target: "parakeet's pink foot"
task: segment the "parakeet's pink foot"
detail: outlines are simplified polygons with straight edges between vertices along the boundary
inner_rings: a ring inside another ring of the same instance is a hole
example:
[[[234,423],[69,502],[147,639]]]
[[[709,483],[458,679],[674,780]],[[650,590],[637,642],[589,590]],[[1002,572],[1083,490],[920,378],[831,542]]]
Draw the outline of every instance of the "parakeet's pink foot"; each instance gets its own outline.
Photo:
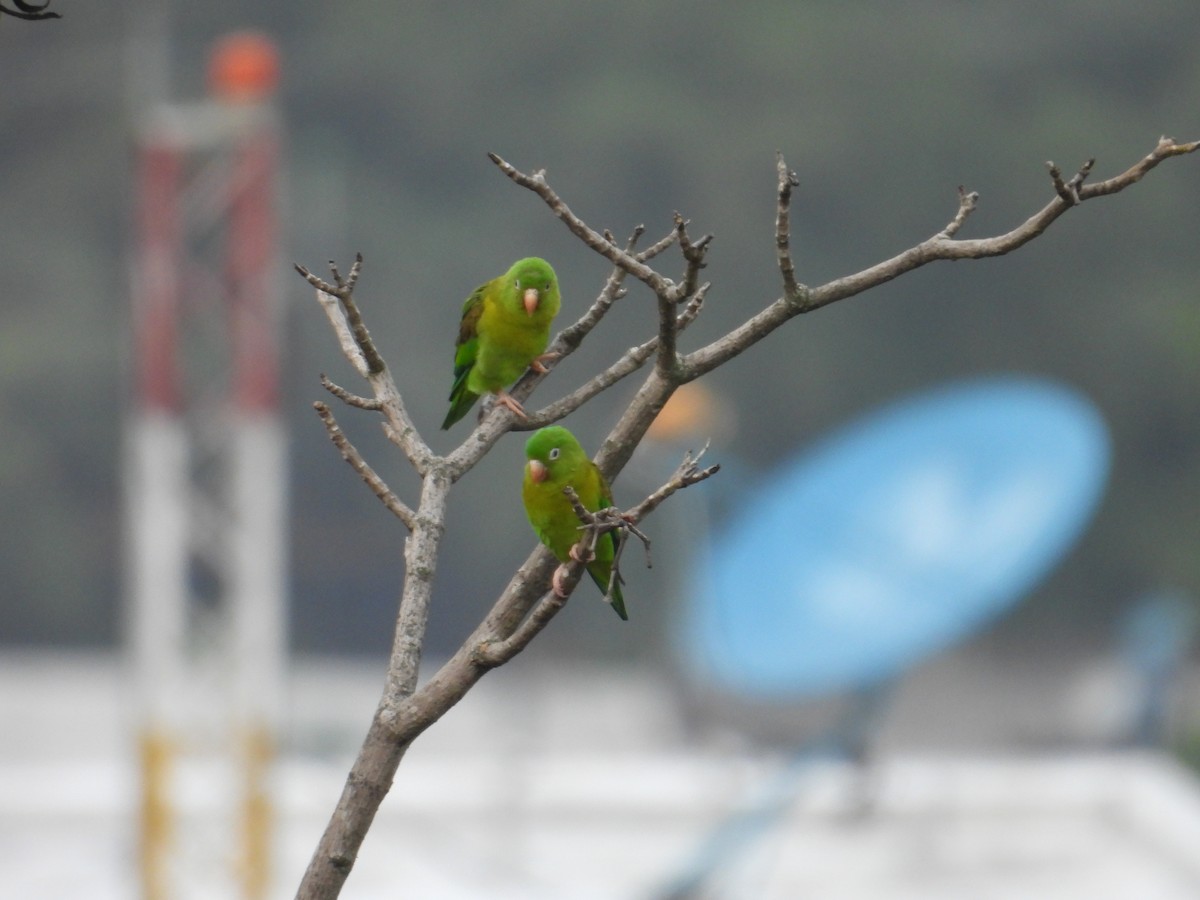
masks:
[[[495,399],[497,403],[504,406],[520,417],[528,418],[521,404],[504,391],[497,391],[495,394]]]
[[[566,577],[568,569],[567,565],[559,565],[553,574],[552,579],[552,589],[554,594],[561,599],[566,599],[567,593],[563,585],[563,581]]]
[[[595,555],[581,542],[571,546],[569,553],[570,557],[578,562],[589,563],[595,559]]]
[[[532,360],[529,367],[539,374],[544,374],[549,371],[544,364],[547,361],[557,359],[561,354],[557,352],[548,352],[540,355]]]

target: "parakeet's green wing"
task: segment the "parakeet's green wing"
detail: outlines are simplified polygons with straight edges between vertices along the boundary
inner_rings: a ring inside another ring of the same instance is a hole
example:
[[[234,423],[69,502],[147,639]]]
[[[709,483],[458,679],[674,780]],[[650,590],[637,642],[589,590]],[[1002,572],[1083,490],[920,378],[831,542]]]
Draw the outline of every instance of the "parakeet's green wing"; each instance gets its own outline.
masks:
[[[467,388],[469,376],[477,358],[479,337],[478,324],[483,312],[483,300],[486,283],[475,289],[464,303],[456,347],[454,366],[454,380],[449,397],[451,405],[441,427],[444,431],[464,417],[479,397]]]

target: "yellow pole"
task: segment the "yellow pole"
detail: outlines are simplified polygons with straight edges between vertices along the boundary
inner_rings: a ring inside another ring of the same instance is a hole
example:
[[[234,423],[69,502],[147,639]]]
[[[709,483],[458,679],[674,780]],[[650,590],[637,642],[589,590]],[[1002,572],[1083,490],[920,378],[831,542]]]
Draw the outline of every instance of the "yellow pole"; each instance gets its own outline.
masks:
[[[274,741],[268,728],[259,726],[246,729],[242,735],[240,751],[243,781],[241,804],[241,844],[238,865],[244,900],[265,900],[269,884],[273,811],[270,797],[269,780],[275,753]]]
[[[140,820],[139,872],[142,897],[146,900],[166,900],[169,896],[169,879],[168,864],[170,859],[175,817],[171,802],[170,780],[174,753],[173,742],[164,734],[152,728],[147,728],[140,734],[138,747],[142,788],[139,816]]]

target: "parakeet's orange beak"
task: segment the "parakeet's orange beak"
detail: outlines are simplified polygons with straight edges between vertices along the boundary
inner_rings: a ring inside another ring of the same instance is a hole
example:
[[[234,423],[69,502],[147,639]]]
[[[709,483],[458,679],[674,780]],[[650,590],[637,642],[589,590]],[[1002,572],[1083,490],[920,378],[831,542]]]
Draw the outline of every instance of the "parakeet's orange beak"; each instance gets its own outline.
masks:
[[[529,460],[528,468],[530,479],[535,483],[539,483],[545,480],[548,475],[548,469],[540,460]]]
[[[523,303],[527,315],[532,316],[538,307],[539,301],[539,291],[535,288],[529,288],[525,290],[523,297]]]

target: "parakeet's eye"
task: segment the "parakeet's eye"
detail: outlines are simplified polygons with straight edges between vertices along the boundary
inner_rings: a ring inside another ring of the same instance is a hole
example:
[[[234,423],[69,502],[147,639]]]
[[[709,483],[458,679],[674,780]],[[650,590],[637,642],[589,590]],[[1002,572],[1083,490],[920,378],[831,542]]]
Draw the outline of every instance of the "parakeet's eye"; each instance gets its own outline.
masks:
[[[547,282],[544,289],[548,292],[551,288],[551,283]]]
[[[557,459],[560,453],[560,448],[552,448],[549,452],[548,457],[551,461]]]
[[[518,278],[515,282],[515,288],[519,291],[521,287],[521,283],[519,279]]]

